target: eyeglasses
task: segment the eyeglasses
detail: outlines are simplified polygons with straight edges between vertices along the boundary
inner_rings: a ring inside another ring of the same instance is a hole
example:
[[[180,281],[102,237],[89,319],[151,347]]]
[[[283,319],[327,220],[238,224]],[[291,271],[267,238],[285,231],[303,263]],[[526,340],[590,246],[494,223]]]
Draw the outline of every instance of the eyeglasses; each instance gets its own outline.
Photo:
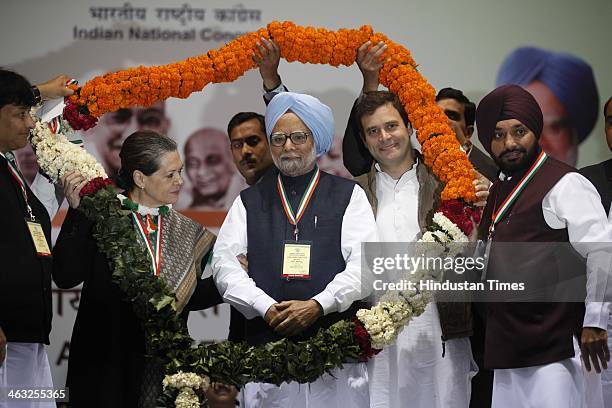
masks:
[[[514,126],[507,131],[502,129],[495,129],[494,134],[494,140],[503,140],[508,132],[514,139],[519,139],[523,137],[528,134],[530,130],[524,126],[520,125],[516,125],[518,126]]]
[[[259,136],[250,136],[243,139],[239,139],[233,140],[231,142],[231,148],[235,150],[241,150],[243,147],[245,143],[250,147],[254,147],[258,145],[260,141],[261,140]]]
[[[274,133],[271,134],[270,141],[271,145],[277,147],[281,147],[285,145],[287,139],[290,138],[292,143],[296,145],[300,145],[306,143],[307,139],[308,139],[309,133],[301,131],[292,132],[288,135],[284,133],[280,132]]]

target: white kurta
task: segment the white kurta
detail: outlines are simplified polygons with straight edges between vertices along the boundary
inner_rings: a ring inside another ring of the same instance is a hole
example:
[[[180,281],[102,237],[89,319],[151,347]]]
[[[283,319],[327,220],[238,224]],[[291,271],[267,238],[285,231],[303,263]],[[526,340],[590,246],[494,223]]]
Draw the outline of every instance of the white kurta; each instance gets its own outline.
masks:
[[[322,306],[325,315],[334,312],[341,312],[347,310],[353,302],[368,296],[372,289],[373,277],[369,271],[362,274],[361,263],[361,243],[377,241],[376,227],[371,208],[362,187],[355,186],[350,200],[343,217],[341,233],[341,249],[346,265],[345,270],[337,274],[322,292],[312,297]],[[269,307],[278,302],[260,289],[241,267],[235,256],[248,252],[246,210],[239,195],[234,202],[220,230],[213,252],[212,266],[215,283],[224,300],[240,310],[246,318],[264,317]],[[351,407],[368,407],[367,377],[364,363],[359,364],[346,364],[344,368],[335,372],[336,379],[323,376],[314,383],[303,385],[295,383],[284,384],[281,388],[266,384],[250,384],[245,388],[246,408],[255,407],[347,407],[347,395],[354,395]],[[290,398],[292,405],[286,405]]]
[[[595,188],[588,180],[578,173],[568,173],[560,179],[546,195],[542,202],[543,215],[547,224],[554,229],[567,228],[570,242],[577,251],[587,259],[587,294],[586,309],[583,326],[607,329],[610,312],[609,303],[593,300],[602,300],[612,281],[607,278],[612,270],[612,256],[609,251],[602,250],[601,243],[612,242],[612,226],[608,221],[599,196]],[[493,408],[514,408],[518,406],[528,408],[574,408],[587,406],[593,408],[601,406],[601,395],[600,376],[593,372],[585,375],[577,355],[576,357],[545,365],[513,369],[494,369]]]
[[[40,174],[37,174],[30,187],[32,191],[45,207],[52,221],[64,201],[63,189],[59,185],[55,185]]]
[[[6,360],[0,367],[0,390],[2,390],[2,394],[7,394],[10,390],[29,389],[36,390],[53,388],[50,366],[44,344],[37,343],[24,343],[8,342],[6,349]],[[14,407],[33,408],[56,408],[55,402],[46,402],[31,400],[15,402],[15,400],[9,400],[6,395],[0,395],[0,408],[10,408]]]
[[[338,408],[369,407],[368,382],[368,374],[365,364],[345,364],[343,368],[333,370],[331,374],[325,374],[311,384],[300,384],[295,382],[284,383],[279,387],[271,384],[261,383],[248,383],[244,388],[243,396],[244,406],[250,408]]]
[[[446,341],[445,348],[445,356],[443,357],[442,333],[436,304],[428,304],[424,313],[410,321],[408,325],[400,334],[395,345],[386,348],[368,363],[370,387],[371,408],[402,408],[406,407],[427,408],[461,408],[469,406],[471,386],[471,378],[477,373],[477,367],[473,360],[468,337]],[[386,242],[415,242],[420,232],[418,221],[418,197],[419,185],[416,173],[416,165],[396,180],[380,170],[377,163],[376,193],[378,204],[376,222],[380,240]]]

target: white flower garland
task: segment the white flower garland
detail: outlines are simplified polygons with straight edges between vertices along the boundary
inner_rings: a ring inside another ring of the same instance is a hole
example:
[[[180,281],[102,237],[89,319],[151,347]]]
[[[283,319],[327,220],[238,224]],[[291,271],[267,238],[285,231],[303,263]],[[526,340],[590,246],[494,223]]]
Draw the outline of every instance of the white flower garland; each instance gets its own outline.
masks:
[[[442,231],[448,234],[454,242],[468,242],[468,237],[462,232],[460,228],[456,225],[441,212],[436,212],[433,217],[433,222],[442,229]]]
[[[380,301],[373,307],[369,309],[362,309],[357,312],[357,318],[363,323],[371,338],[372,348],[381,349],[394,343],[397,337],[406,323],[416,315],[420,315],[423,311],[414,303],[411,298],[398,298],[393,300],[389,299]]]
[[[187,373],[180,371],[177,374],[165,376],[162,383],[164,390],[171,388],[178,389],[179,393],[175,400],[175,408],[200,408],[200,401],[198,396],[194,391],[199,389],[203,392],[206,392],[210,385],[210,379],[206,376],[200,376],[194,373]]]
[[[192,388],[185,387],[180,390],[178,395],[175,401],[175,408],[200,408],[201,406],[199,398],[196,394]]]
[[[378,349],[394,344],[398,336],[411,319],[420,315],[424,312],[427,305],[432,299],[431,292],[411,290],[403,291],[390,291],[383,295],[378,303],[370,309],[362,309],[357,312],[357,317],[362,323],[370,335],[372,347]],[[451,247],[452,242],[468,242],[468,237],[460,230],[458,226],[440,212],[436,212],[433,217],[433,225],[436,230],[425,232],[418,243],[428,243],[426,252],[429,257],[437,256],[447,251],[451,254],[455,253]],[[420,270],[414,273],[414,282],[423,279],[436,279],[437,275],[436,271]]]
[[[58,183],[60,178],[64,176],[67,172],[77,171],[89,181],[98,177],[106,178],[107,176],[103,167],[99,164],[95,158],[84,149],[72,143],[67,139],[66,134],[73,131],[65,120],[61,119],[61,125],[59,133],[55,134],[50,128],[48,123],[42,122],[32,111],[32,116],[35,122],[35,127],[32,131],[32,137],[31,142],[34,148],[37,158],[38,163],[41,168],[54,183]]]
[[[411,290],[397,292],[387,292],[376,305],[369,309],[362,309],[357,312],[356,316],[363,324],[370,335],[372,347],[377,349],[381,349],[395,343],[397,337],[411,319],[420,315],[423,313],[427,305],[431,300],[431,294],[427,292]]]

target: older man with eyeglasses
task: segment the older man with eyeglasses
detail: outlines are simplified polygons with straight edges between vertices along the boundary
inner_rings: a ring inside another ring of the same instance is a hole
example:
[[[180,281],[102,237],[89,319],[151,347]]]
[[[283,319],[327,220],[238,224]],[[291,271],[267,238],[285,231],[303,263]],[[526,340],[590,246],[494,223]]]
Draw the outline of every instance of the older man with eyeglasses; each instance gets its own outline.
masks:
[[[332,145],[334,125],[331,109],[312,96],[287,92],[274,97],[267,108],[265,122],[271,155],[276,168],[264,175],[260,182],[243,191],[235,201],[219,233],[213,256],[213,277],[225,301],[237,308],[247,318],[245,336],[247,343],[257,345],[284,338],[302,340],[313,336],[320,328],[329,326],[339,320],[353,317],[362,299],[369,294],[371,275],[361,274],[361,242],[373,241],[377,238],[375,220],[364,191],[354,182],[320,171],[316,165],[316,158],[326,153]],[[245,407],[369,407],[369,399],[366,369],[364,363],[346,363],[342,369],[337,369],[309,384],[284,383],[279,387],[270,384],[248,383],[244,391]],[[248,253],[248,273],[242,269],[236,255]]]

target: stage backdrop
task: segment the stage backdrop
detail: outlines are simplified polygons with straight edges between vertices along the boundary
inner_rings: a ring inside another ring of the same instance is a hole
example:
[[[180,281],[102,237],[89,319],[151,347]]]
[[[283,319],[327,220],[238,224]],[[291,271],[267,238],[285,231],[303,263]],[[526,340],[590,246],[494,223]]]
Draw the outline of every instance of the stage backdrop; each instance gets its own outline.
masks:
[[[608,51],[609,26],[612,4],[609,0],[591,0],[587,2],[548,0],[535,2],[530,0],[503,1],[471,0],[460,1],[404,0],[378,2],[313,0],[306,2],[246,1],[235,3],[210,0],[205,2],[164,0],[96,1],[57,0],[47,1],[22,0],[3,4],[0,19],[0,35],[3,43],[0,65],[20,72],[34,82],[41,82],[63,72],[83,82],[107,71],[138,65],[159,65],[179,60],[217,48],[240,34],[258,29],[273,20],[292,20],[298,24],[320,26],[332,29],[369,25],[412,50],[420,71],[437,88],[449,86],[461,89],[476,102],[494,86],[495,75],[504,56],[519,45],[533,45],[576,54],[593,65],[602,101],[612,94],[612,57]],[[208,85],[202,93],[192,95],[188,100],[172,99],[147,109],[132,109],[105,116],[98,127],[82,135],[88,149],[100,159],[111,173],[117,166],[117,153],[123,138],[138,128],[156,129],[175,139],[187,164],[186,183],[178,206],[215,231],[221,224],[227,208],[244,185],[229,156],[226,131],[227,121],[238,111],[265,111],[258,71],[254,70],[231,84]],[[339,146],[350,108],[361,87],[361,77],[356,67],[334,69],[328,66],[289,64],[283,61],[279,69],[284,82],[290,89],[314,94],[333,108],[336,120],[336,149],[320,166],[346,175],[341,165]],[[55,291],[54,302],[55,315],[49,356],[53,367],[56,385],[64,385],[70,336],[80,294],[78,288],[72,291]],[[221,340],[227,335],[228,309],[223,307],[191,314],[190,331],[195,338],[208,341]],[[597,126],[580,149],[579,166],[602,161],[610,156],[603,137],[601,114]],[[18,155],[23,169],[34,176],[36,169],[31,152],[26,149]],[[55,221],[56,228],[61,225],[61,214]]]

